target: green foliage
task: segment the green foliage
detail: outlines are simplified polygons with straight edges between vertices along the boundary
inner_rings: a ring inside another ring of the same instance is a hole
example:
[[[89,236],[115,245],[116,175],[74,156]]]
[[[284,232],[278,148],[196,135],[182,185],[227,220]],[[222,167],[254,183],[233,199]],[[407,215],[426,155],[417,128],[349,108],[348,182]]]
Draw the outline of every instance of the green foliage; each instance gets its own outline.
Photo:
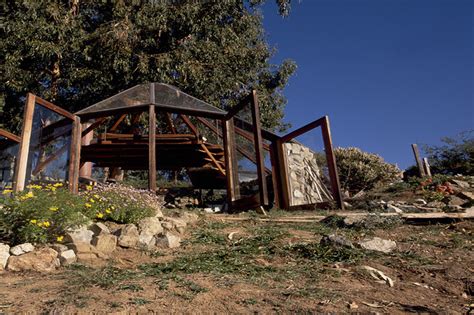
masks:
[[[32,92],[70,111],[76,111],[125,89],[144,82],[160,82],[174,85],[182,90],[215,106],[225,108],[234,106],[243,95],[254,89],[258,91],[263,126],[269,128],[286,128],[281,121],[286,100],[281,92],[297,65],[287,59],[279,65],[270,64],[269,60],[274,51],[266,41],[259,7],[265,0],[207,1],[80,1],[52,0],[46,1],[26,0],[7,0],[3,6],[2,24],[3,28],[0,48],[3,53],[1,62],[0,111],[2,118],[0,127],[15,131],[19,130],[24,99],[27,92]],[[289,14],[289,0],[276,0],[282,15]]]
[[[425,145],[423,148],[429,159],[432,172],[434,173],[449,174],[453,174],[474,175],[474,130],[470,130],[461,133],[455,137],[446,137],[441,139],[444,145],[436,146],[431,146]]]
[[[356,193],[362,190],[369,190],[381,185],[393,182],[399,177],[400,171],[397,166],[386,162],[378,155],[365,152],[358,148],[350,147],[348,148],[337,148],[334,150],[336,158],[338,170],[342,188],[352,193]]]
[[[84,192],[83,195],[86,201],[85,206],[89,215],[97,219],[113,221],[120,223],[136,223],[141,219],[155,215],[158,208],[157,202],[148,192],[135,190],[126,186],[120,186],[107,186],[98,188]]]
[[[72,194],[66,189],[59,187],[59,184],[45,186],[35,185],[30,186],[31,190],[22,192],[15,194],[9,198],[5,198],[3,207],[0,211],[0,239],[11,244],[16,244],[26,242],[41,243],[61,241],[66,230],[82,224],[90,220],[84,215],[85,205],[85,201],[80,197]]]
[[[289,254],[298,256],[302,258],[313,260],[317,260],[321,262],[328,263],[340,262],[351,263],[355,263],[365,257],[364,252],[360,249],[341,246],[324,245],[317,243],[304,243],[300,244],[290,245],[285,248]]]

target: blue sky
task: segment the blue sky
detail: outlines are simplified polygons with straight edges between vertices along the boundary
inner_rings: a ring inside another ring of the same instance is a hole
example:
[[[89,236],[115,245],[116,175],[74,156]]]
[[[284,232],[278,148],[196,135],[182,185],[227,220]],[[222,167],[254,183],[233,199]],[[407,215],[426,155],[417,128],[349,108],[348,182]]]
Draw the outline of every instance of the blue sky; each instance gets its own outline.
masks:
[[[270,1],[263,7],[264,21],[268,42],[278,50],[273,59],[275,63],[287,58],[295,60],[299,68],[284,91],[288,101],[285,120],[296,128],[324,115],[330,116],[334,146],[356,146],[366,151],[379,154],[386,160],[403,168],[415,163],[409,144],[438,144],[441,137],[455,135],[462,131],[474,129],[474,48],[474,0],[303,0],[293,1],[291,15],[286,18],[279,17],[274,1]]]

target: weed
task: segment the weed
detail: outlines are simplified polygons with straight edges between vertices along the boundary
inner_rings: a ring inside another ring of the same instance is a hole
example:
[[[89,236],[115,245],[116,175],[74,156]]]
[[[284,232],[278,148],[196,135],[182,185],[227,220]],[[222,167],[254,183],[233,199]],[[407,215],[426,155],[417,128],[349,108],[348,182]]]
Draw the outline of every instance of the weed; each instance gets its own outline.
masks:
[[[102,288],[109,288],[127,279],[136,278],[137,273],[130,270],[125,270],[109,266],[99,269],[94,269],[87,267],[79,265],[72,265],[69,269],[71,277],[70,283],[79,287],[85,288],[93,286],[98,286]]]
[[[243,304],[248,305],[254,305],[258,303],[257,300],[256,300],[252,298],[248,298],[250,299],[245,299],[241,301]]]
[[[119,290],[129,290],[134,292],[143,291],[143,287],[139,286],[141,285],[133,284],[124,284],[118,287]]]
[[[147,304],[151,302],[150,301],[143,298],[132,298],[131,300],[130,298],[130,303],[138,306],[142,306]]]
[[[361,259],[365,257],[365,252],[359,249],[340,246],[325,245],[317,243],[311,243],[307,244],[300,244],[290,245],[283,248],[289,256],[295,255],[298,257],[311,260],[316,260],[324,263],[343,262],[354,264],[361,260]]]

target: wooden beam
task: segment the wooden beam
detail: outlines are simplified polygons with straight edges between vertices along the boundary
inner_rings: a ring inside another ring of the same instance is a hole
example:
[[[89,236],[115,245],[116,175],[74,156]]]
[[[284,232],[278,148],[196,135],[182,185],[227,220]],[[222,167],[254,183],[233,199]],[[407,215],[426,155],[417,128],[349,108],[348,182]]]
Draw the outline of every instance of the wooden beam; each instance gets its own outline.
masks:
[[[76,116],[60,107],[53,104],[37,96],[35,96],[35,102],[46,108],[47,108],[54,112],[59,114],[72,120],[74,120]]]
[[[198,129],[196,127],[186,115],[184,115],[180,114],[179,116],[183,121],[196,137],[200,136],[199,135]],[[205,120],[204,118],[203,120]]]
[[[268,205],[268,192],[266,183],[265,170],[263,148],[262,144],[263,142],[261,132],[260,112],[259,111],[258,98],[256,90],[253,90],[251,96],[251,110],[253,125],[253,130],[254,142],[256,157],[259,188],[260,205]]]
[[[118,126],[122,123],[125,118],[126,118],[127,114],[122,114],[115,122],[111,128],[108,130],[111,132],[113,132],[117,130]]]
[[[340,186],[339,176],[338,176],[336,160],[333,149],[329,120],[328,116],[324,116],[323,122],[321,126],[322,128],[322,133],[326,156],[329,174],[331,185],[332,194],[335,201],[339,209],[344,210],[344,205],[341,191]]]
[[[424,157],[426,158],[423,158],[423,165],[425,173],[428,177],[432,177],[430,166],[429,161],[428,163],[428,158]]]
[[[274,175],[279,181],[279,187],[281,188],[280,195],[280,201],[279,199],[280,207],[283,209],[289,210],[291,205],[290,198],[290,188],[288,180],[289,179],[288,168],[287,155],[281,139],[271,142],[275,149],[275,155],[277,163],[274,169]]]
[[[244,97],[239,103],[228,110],[228,111],[225,118],[227,120],[233,117],[239,112],[244,109],[244,108],[250,104],[252,98],[252,94],[250,92],[250,94]]]
[[[419,150],[417,144],[413,144],[411,145],[415,158],[416,162],[419,172],[419,176],[421,177],[425,177],[426,175],[421,158],[420,157]]]
[[[227,202],[229,207],[232,207],[234,201],[238,199],[240,194],[239,191],[239,186],[238,175],[235,162],[235,155],[233,149],[235,144],[233,136],[233,119],[228,120],[223,120],[222,122],[224,146],[225,158],[227,189]]]
[[[263,129],[261,129],[261,131],[263,139],[267,140],[272,141],[276,140],[280,138],[279,136],[267,130]],[[237,117],[233,117],[235,121],[240,123],[245,129],[242,130],[244,130],[248,132],[251,132],[253,129],[253,125]],[[236,127],[241,129],[243,128],[238,127]]]
[[[15,142],[17,142],[19,143],[21,139],[20,137],[3,129],[0,129],[0,136],[4,137]]]
[[[81,151],[81,139],[82,141],[81,132],[81,122],[79,117],[75,116],[72,133],[71,140],[71,144],[69,164],[69,187],[70,191],[74,194],[78,193],[79,180]]]
[[[82,131],[81,136],[81,137],[85,137],[86,136],[91,132],[97,128],[109,118],[107,118],[103,117],[98,119],[93,123],[89,125],[89,126]]]
[[[216,160],[214,156],[208,149],[205,144],[201,144],[202,149],[203,149],[211,160],[213,164],[217,167],[220,173],[225,176],[226,174],[225,170],[221,167],[220,163]]]
[[[155,106],[150,104],[149,109],[149,127],[148,160],[148,172],[149,190],[154,192],[157,188],[156,183],[156,119]]]
[[[55,160],[63,153],[67,150],[68,146],[67,144],[58,149],[54,154],[52,154],[45,160],[39,163],[38,164],[32,172],[32,175],[35,176],[40,172],[50,163]]]
[[[294,138],[299,136],[313,129],[323,125],[327,116],[324,116],[300,128],[289,133],[281,138],[283,142],[287,142],[293,139]]]
[[[25,107],[24,111],[22,133],[20,144],[19,143],[18,155],[16,163],[14,181],[14,191],[18,192],[23,190],[25,186],[27,167],[29,153],[29,149],[31,137],[33,123],[33,119],[35,103],[35,96],[29,92],[27,95]]]

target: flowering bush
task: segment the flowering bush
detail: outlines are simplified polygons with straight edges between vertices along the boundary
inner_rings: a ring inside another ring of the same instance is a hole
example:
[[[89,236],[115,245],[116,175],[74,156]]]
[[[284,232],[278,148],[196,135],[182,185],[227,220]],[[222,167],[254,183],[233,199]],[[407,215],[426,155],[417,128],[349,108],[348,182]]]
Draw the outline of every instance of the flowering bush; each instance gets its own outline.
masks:
[[[26,242],[40,243],[53,242],[61,242],[67,229],[89,222],[89,218],[85,215],[83,198],[72,194],[66,189],[62,187],[62,183],[39,185],[33,185],[27,186],[28,190],[7,197],[7,195],[12,193],[10,189],[3,192],[5,198],[1,201],[2,205],[0,212],[0,242],[5,241],[11,244],[16,244]]]
[[[369,190],[381,185],[392,182],[399,178],[401,172],[397,166],[386,162],[378,155],[365,152],[358,148],[350,147],[348,148],[336,148],[334,152],[335,152],[336,161],[342,188],[352,193],[356,193],[362,190]]]
[[[136,223],[141,219],[147,217],[154,216],[159,209],[159,202],[156,196],[145,190],[138,190],[127,186],[117,185],[109,185],[96,187],[87,186],[87,190],[81,195],[86,199],[85,207],[89,215],[101,220],[108,220],[120,223]]]

